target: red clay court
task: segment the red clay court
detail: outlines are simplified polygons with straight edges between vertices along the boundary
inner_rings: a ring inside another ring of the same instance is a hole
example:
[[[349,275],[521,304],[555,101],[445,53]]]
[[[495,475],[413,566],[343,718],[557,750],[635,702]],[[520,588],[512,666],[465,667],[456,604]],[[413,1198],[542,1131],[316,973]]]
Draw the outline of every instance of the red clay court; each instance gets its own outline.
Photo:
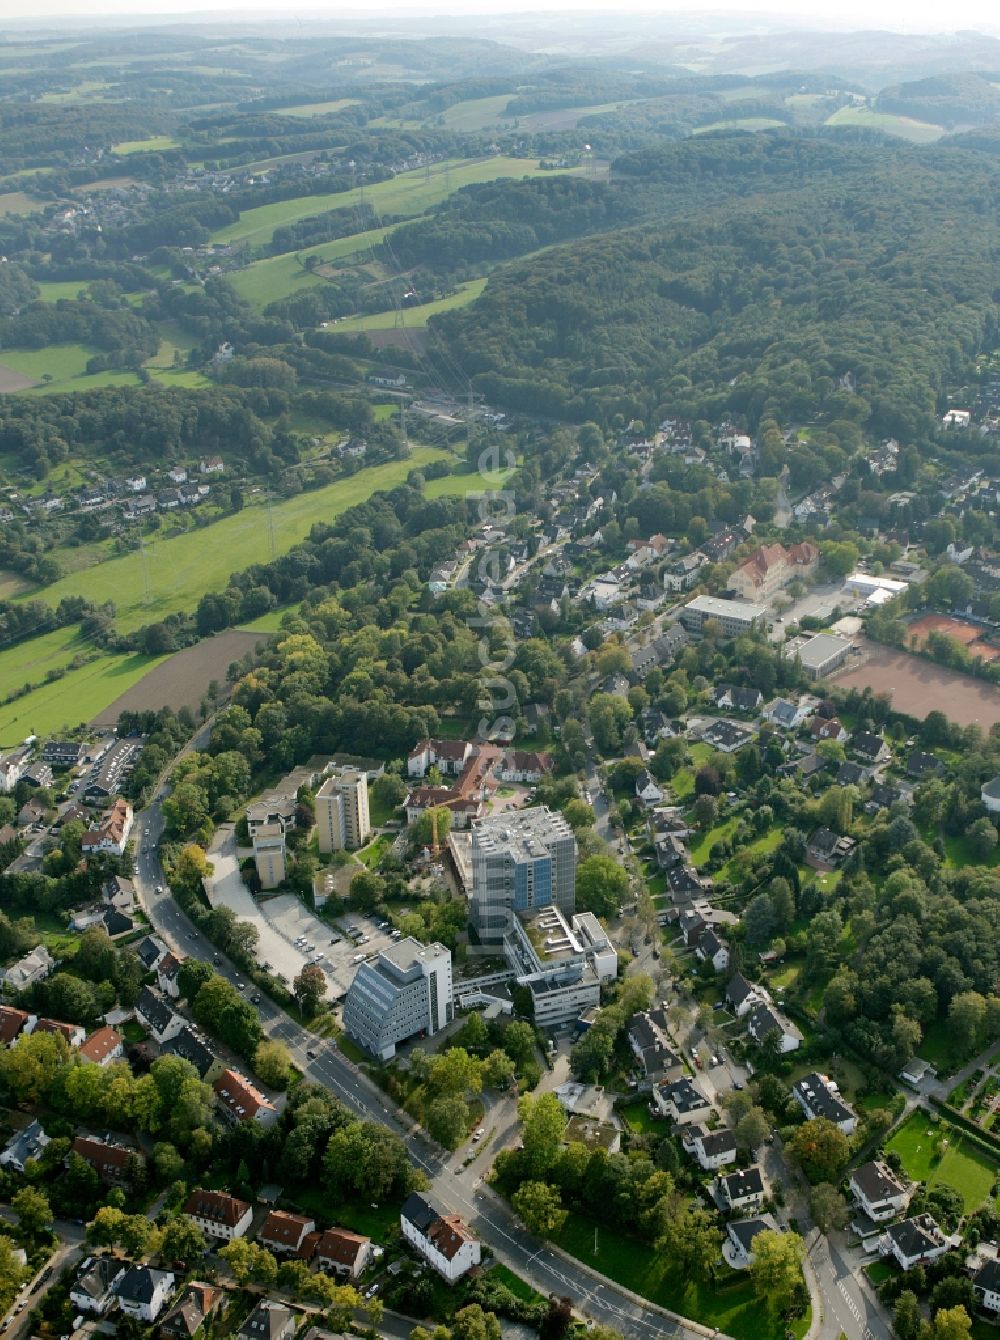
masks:
[[[980,641],[981,629],[964,621],[938,614],[928,614],[916,620],[908,626],[908,640],[912,642],[915,638],[917,647],[922,647],[931,631],[947,635],[964,645],[972,655],[979,656],[985,661],[991,661],[1000,656],[1000,649]]]
[[[939,666],[901,651],[862,641],[867,658],[860,666],[833,678],[838,687],[871,688],[877,694],[889,694],[894,709],[922,720],[932,709],[943,711],[949,719],[961,725],[979,724],[985,732],[1000,719],[1000,689],[985,681]]]

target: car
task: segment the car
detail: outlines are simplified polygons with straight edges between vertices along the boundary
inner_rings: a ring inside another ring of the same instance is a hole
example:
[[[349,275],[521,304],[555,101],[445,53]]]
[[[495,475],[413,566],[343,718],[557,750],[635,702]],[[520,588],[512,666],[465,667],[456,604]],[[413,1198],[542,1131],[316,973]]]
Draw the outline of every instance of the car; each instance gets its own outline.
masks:
[[[737,1091],[743,1091],[745,1087],[744,1083],[740,1081],[733,1081],[733,1089]]]
[[[711,1064],[714,1068],[721,1064],[720,1059],[718,1055],[711,1055]]]
[[[478,1142],[483,1138],[485,1131],[483,1127],[479,1127],[474,1133],[472,1137],[473,1142]]]
[[[714,1009],[719,1010],[724,1009],[726,1004],[725,1000],[719,1000],[714,1003],[713,1006]]]
[[[234,984],[237,990],[242,991],[246,989],[245,983],[241,979],[236,979]]]
[[[306,1054],[309,1059],[316,1059],[318,1055],[317,1049],[313,1048],[307,1048]]]
[[[189,941],[193,941],[197,939],[197,934],[193,931],[187,933],[187,938]]]
[[[213,964],[217,965],[221,964],[221,957],[218,953],[213,956]]]
[[[251,1002],[255,1005],[259,1005],[261,1001],[261,997],[258,993],[254,993],[250,998]]]
[[[330,945],[335,945],[341,942],[341,936],[334,936],[329,941]]]
[[[158,894],[162,894],[164,891],[163,886],[158,883],[155,887],[155,892]]]
[[[322,951],[315,954],[313,958],[313,963],[320,963],[325,957],[325,955]]]

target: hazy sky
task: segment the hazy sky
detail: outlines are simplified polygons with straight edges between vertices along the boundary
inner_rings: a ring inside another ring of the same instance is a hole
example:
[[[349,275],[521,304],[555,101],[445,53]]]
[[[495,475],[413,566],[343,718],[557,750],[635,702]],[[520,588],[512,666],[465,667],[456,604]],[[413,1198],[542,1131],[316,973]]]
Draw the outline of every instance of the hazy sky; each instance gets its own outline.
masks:
[[[608,0],[388,0],[377,8],[355,3],[322,5],[313,0],[280,4],[273,0],[0,0],[0,20],[42,18],[51,21],[61,16],[78,20],[92,14],[141,17],[166,16],[200,18],[224,13],[287,18],[341,18],[356,12],[370,20],[377,15],[389,24],[393,14],[415,15],[493,13],[614,12]],[[817,26],[884,28],[913,32],[946,32],[964,28],[1000,32],[1000,8],[994,0],[897,0],[773,0],[726,0],[716,5],[696,5],[688,0],[628,0],[617,13],[666,15],[672,12],[690,12],[694,10],[767,14],[771,24],[784,13],[800,23],[804,19]]]

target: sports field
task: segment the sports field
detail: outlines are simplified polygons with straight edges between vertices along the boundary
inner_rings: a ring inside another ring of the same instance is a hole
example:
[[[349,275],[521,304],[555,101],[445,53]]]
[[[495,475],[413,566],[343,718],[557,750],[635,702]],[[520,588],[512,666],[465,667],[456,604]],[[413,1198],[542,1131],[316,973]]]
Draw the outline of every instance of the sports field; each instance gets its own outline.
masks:
[[[862,664],[833,679],[839,688],[870,687],[877,694],[888,694],[895,709],[922,720],[933,709],[944,710],[950,719],[960,725],[978,724],[987,732],[1000,718],[1000,689],[983,680],[938,666],[920,658],[861,639],[859,643],[867,655]]]
[[[379,490],[396,487],[414,468],[448,454],[436,448],[415,446],[408,459],[370,467],[349,478],[272,505],[270,524],[263,506],[250,507],[211,525],[168,539],[150,539],[144,554],[136,552],[70,574],[32,594],[54,606],[67,595],[81,595],[98,603],[113,601],[117,610],[116,625],[125,632],[161,618],[170,613],[193,609],[204,593],[224,589],[231,574],[255,563],[270,560],[272,532],[275,554],[281,554],[306,537],[314,522],[334,519],[341,512]],[[87,714],[88,719],[105,704],[100,704]]]
[[[543,175],[536,160],[497,156],[478,160],[454,160],[399,175],[392,179],[344,192],[294,198],[244,211],[239,221],[216,231],[210,239],[215,243],[243,242],[259,247],[269,241],[277,227],[329,211],[355,208],[365,203],[382,213],[414,215],[420,214],[462,186],[507,177],[521,178]]]
[[[971,655],[980,657],[985,661],[991,661],[1000,656],[1000,649],[981,641],[982,629],[964,621],[940,614],[928,614],[908,624],[908,642],[913,646],[922,647],[931,632],[937,632],[954,639],[966,647]]]

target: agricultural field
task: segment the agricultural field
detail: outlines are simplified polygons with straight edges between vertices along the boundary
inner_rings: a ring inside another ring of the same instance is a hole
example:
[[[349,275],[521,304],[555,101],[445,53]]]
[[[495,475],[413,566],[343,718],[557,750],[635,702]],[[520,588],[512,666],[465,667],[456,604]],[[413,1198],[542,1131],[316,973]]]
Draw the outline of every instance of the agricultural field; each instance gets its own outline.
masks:
[[[332,263],[377,246],[393,231],[393,227],[368,230],[304,249],[254,261],[244,269],[228,272],[226,278],[239,295],[260,309],[299,290],[324,282],[324,275],[317,273],[311,273],[304,268],[304,261],[311,256],[319,256],[321,263]]]
[[[9,746],[18,742],[30,734],[54,735],[91,719],[158,663],[161,658],[131,654],[119,655],[101,654],[93,661],[67,673],[60,679],[37,689],[11,703],[0,706],[0,745]]]
[[[441,116],[442,123],[450,129],[463,132],[475,132],[493,126],[506,119],[504,115],[508,103],[512,100],[513,94],[502,94],[491,97],[467,100],[453,104]]]
[[[331,210],[349,209],[364,203],[384,213],[417,215],[444,199],[462,186],[507,177],[527,177],[543,175],[535,160],[498,156],[480,160],[456,160],[413,171],[367,187],[319,196],[306,196],[265,205],[245,211],[239,221],[216,231],[211,240],[216,243],[245,243],[259,247],[270,241],[276,228]]]
[[[1000,1170],[1000,1161],[994,1160],[956,1128],[942,1121],[934,1122],[924,1110],[915,1110],[887,1143],[886,1151],[898,1153],[907,1177],[932,1185],[942,1183],[952,1187],[962,1195],[966,1213],[970,1213],[983,1204],[990,1196],[993,1184]]]
[[[157,710],[165,706],[178,710],[185,706],[195,709],[200,703],[207,687],[212,680],[224,685],[228,667],[266,640],[266,633],[241,630],[228,630],[174,654],[156,664],[122,694],[95,714],[91,724],[113,726],[123,711]]]
[[[866,107],[847,106],[839,109],[825,121],[828,126],[872,129],[920,144],[933,142],[944,135],[944,127],[889,113],[878,112]]]
[[[138,552],[104,562],[71,574],[33,594],[55,606],[66,595],[82,595],[98,603],[113,601],[117,610],[117,625],[126,632],[175,612],[193,609],[203,593],[223,589],[232,573],[271,556],[268,526],[260,507],[249,507],[204,529],[198,529],[170,539],[150,539],[145,548],[145,560]],[[341,512],[381,489],[390,489],[403,481],[411,470],[430,461],[447,457],[446,451],[417,445],[406,460],[373,466],[346,479],[273,505],[271,512],[275,554],[285,552],[307,535],[314,522],[333,519]],[[89,717],[113,700],[113,696],[94,706]]]
[[[44,208],[44,203],[20,191],[0,193],[0,216],[7,214],[22,215],[37,212]]]
[[[486,277],[458,285],[454,293],[440,299],[402,309],[402,320],[405,327],[412,329],[424,329],[432,316],[467,305],[480,296],[487,283]],[[369,332],[394,327],[397,315],[395,308],[385,312],[369,313],[347,318],[333,324],[339,333]]]
[[[0,391],[22,391],[32,394],[49,394],[58,392],[90,390],[110,386],[134,386],[139,384],[137,373],[126,370],[109,370],[87,374],[87,362],[99,351],[80,343],[68,343],[39,349],[4,349],[0,355]],[[163,342],[158,353],[145,364],[154,377],[168,386],[203,386],[209,383],[199,371],[173,367],[174,342],[169,339]],[[76,296],[68,293],[59,293],[59,297]],[[59,284],[60,288],[73,286]]]
[[[693,133],[697,135],[714,131],[741,130],[753,132],[784,127],[785,123],[776,119],[756,116],[742,118],[736,117],[720,120],[704,126],[698,127]]]
[[[168,135],[160,135],[145,140],[125,141],[113,146],[112,153],[121,156],[127,156],[135,153],[165,151],[174,149],[179,147],[179,142],[175,137]]]
[[[332,114],[358,104],[358,99],[344,98],[325,102],[320,102],[304,104],[276,109],[278,115],[293,117],[311,117]]]

